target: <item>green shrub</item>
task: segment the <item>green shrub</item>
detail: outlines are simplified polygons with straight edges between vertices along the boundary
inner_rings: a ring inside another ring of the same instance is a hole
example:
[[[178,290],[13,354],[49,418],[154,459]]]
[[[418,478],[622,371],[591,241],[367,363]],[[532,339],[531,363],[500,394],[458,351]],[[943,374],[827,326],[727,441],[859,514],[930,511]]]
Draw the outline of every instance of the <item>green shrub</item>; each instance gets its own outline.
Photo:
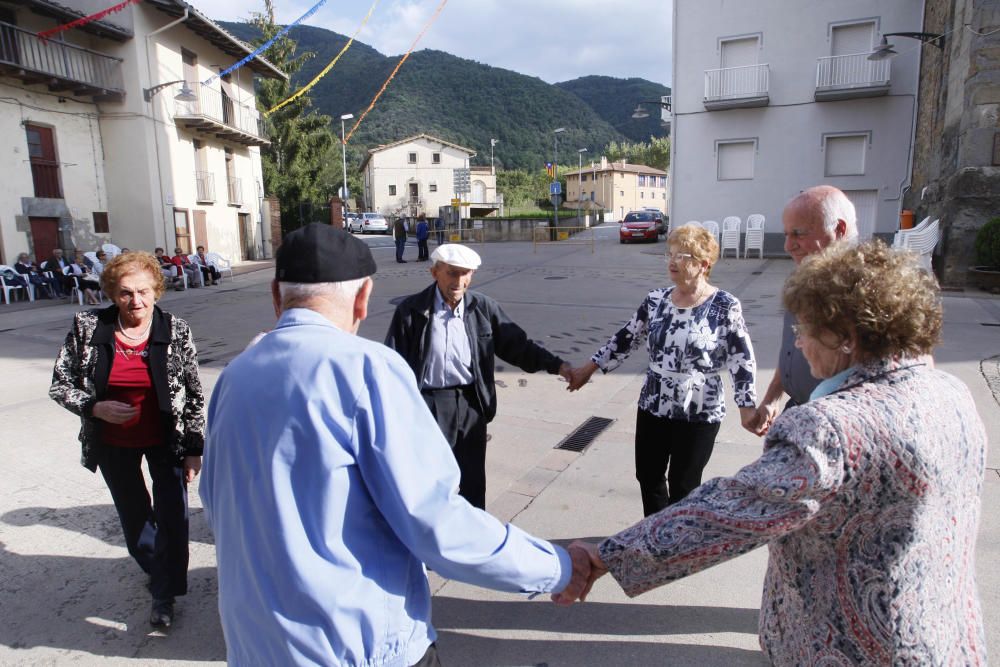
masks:
[[[975,241],[975,247],[977,259],[982,265],[993,268],[1000,268],[1000,217],[991,219],[987,222],[978,230]]]

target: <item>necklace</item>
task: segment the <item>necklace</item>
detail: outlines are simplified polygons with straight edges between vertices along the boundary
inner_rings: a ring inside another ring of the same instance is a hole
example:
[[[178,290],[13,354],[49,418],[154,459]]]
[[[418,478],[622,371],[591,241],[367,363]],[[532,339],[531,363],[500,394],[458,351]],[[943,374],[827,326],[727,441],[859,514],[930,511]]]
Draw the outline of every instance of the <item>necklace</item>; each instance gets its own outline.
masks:
[[[690,308],[695,306],[699,303],[706,292],[706,288],[708,287],[708,282],[703,282],[698,291],[688,305],[682,305],[674,301],[674,305],[679,308]]]
[[[148,350],[144,348],[140,351],[130,347],[123,347],[116,342],[115,346],[116,352],[122,355],[123,358],[130,360],[134,357],[140,357],[144,358],[148,357]]]
[[[137,336],[133,336],[126,333],[124,325],[119,314],[117,319],[120,333],[126,338],[133,341],[141,341],[145,339],[151,327],[152,322],[152,318],[151,318],[143,331]]]

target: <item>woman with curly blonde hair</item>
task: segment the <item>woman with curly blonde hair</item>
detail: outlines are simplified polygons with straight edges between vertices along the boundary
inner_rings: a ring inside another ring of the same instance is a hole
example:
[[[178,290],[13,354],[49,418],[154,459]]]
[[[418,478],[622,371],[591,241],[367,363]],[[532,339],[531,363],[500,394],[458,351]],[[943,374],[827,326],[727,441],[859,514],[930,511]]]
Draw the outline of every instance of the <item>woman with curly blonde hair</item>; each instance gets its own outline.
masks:
[[[120,519],[129,553],[150,577],[149,588],[153,598],[150,621],[153,626],[170,626],[173,617],[175,596],[186,594],[188,561],[188,522],[187,485],[200,470],[204,435],[204,402],[193,338],[188,323],[161,310],[156,303],[166,289],[158,260],[147,252],[120,254],[106,264],[100,276],[101,288],[114,302],[108,308],[78,312],[58,356],[49,395],[59,404],[81,417],[82,464],[93,472],[100,468]],[[140,467],[144,457],[152,480],[152,502]]]
[[[942,311],[936,283],[919,268],[915,257],[873,241],[852,248],[838,243],[804,260],[785,285],[784,304],[798,319],[796,336],[813,374],[823,380],[807,403],[788,409],[777,418],[766,437],[763,455],[732,477],[709,480],[681,502],[594,546],[577,541],[569,549],[585,549],[591,558],[593,579],[609,570],[628,595],[633,596],[767,544],[770,552],[759,625],[760,643],[772,665],[986,665],[986,644],[975,577],[974,556],[985,462],[986,432],[968,389],[956,378],[931,366],[929,356],[941,333]]]

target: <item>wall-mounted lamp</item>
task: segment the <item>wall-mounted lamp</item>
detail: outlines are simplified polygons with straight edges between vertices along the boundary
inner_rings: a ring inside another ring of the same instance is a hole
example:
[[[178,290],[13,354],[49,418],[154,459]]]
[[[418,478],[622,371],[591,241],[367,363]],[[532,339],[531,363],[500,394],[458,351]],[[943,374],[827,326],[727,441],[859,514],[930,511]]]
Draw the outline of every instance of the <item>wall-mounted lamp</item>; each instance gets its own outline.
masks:
[[[643,104],[648,104],[660,106],[662,109],[671,110],[671,101],[667,100],[641,100],[633,112],[631,117],[634,119],[641,119],[648,118],[650,114],[643,106]]]
[[[883,34],[879,46],[875,48],[869,56],[867,56],[867,60],[876,61],[894,57],[897,53],[887,39],[890,36],[898,36],[915,39],[931,44],[939,49],[943,49],[944,41],[944,34],[929,33],[921,32],[898,32]]]
[[[180,92],[173,99],[184,102],[193,102],[198,100],[198,96],[194,92],[188,85],[186,80],[176,80],[171,82],[162,83],[152,87],[143,89],[143,97],[146,102],[151,102],[152,98],[160,91],[168,87],[179,83],[183,84]]]

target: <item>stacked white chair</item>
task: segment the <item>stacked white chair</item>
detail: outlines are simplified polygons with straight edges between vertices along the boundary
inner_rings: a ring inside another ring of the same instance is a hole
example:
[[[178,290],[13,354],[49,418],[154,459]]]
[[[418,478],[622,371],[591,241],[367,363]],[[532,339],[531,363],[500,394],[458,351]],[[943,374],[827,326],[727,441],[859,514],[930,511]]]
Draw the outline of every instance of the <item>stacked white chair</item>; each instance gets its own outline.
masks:
[[[910,229],[900,229],[894,236],[892,247],[898,249],[905,248],[906,237],[913,234],[922,233],[931,222],[931,217],[927,216],[917,225]]]
[[[702,223],[702,227],[709,231],[715,238],[717,245],[720,241],[720,229],[718,223],[715,221],[709,220]]]
[[[121,254],[121,248],[114,244],[110,243],[102,244],[102,249],[106,254],[109,260],[117,255]]]
[[[741,219],[737,216],[727,216],[723,221],[721,234],[720,253],[720,257],[724,257],[726,249],[732,249],[735,253],[735,257],[739,258],[741,228]]]
[[[751,214],[747,219],[747,228],[744,243],[744,258],[746,258],[750,250],[754,249],[758,250],[760,259],[763,258],[764,228],[765,220],[765,216],[761,214]]]
[[[939,218],[929,222],[925,221],[910,230],[900,230],[897,234],[900,246],[894,240],[894,247],[909,250],[917,254],[921,265],[928,273],[932,272],[932,255],[940,237],[940,229]]]

